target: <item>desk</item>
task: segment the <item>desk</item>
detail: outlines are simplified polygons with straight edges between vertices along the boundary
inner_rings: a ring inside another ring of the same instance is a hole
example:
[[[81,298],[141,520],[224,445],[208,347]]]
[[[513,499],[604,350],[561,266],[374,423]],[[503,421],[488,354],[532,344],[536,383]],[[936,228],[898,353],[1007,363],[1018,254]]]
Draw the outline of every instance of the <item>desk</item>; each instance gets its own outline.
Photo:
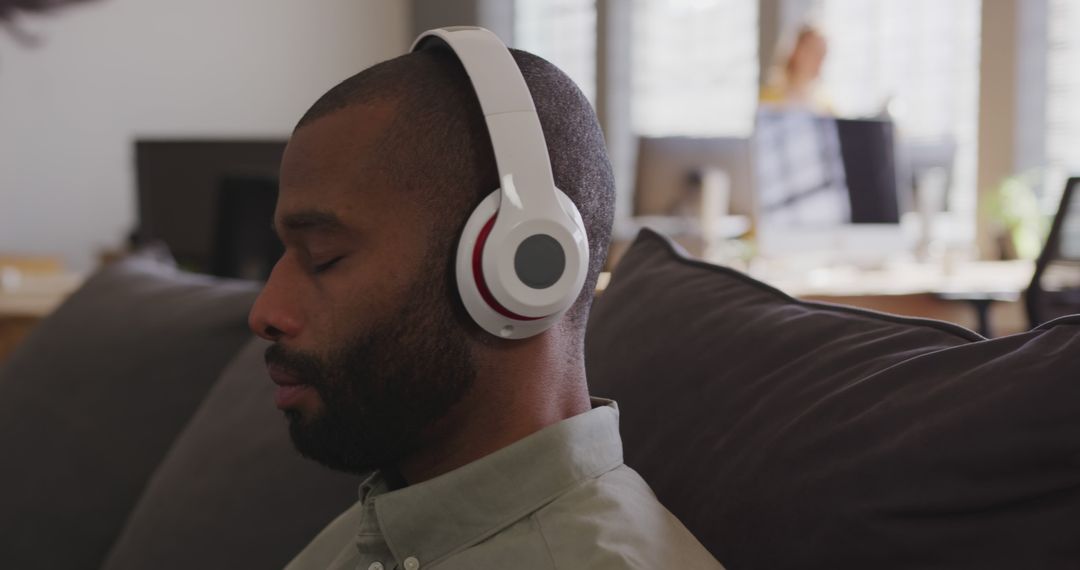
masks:
[[[978,331],[985,336],[1012,334],[1028,330],[1029,322],[1021,298],[1033,275],[1034,263],[1026,260],[1010,261],[960,261],[949,264],[896,261],[873,270],[846,265],[824,265],[820,259],[797,259],[793,260],[755,260],[749,268],[734,267],[799,299],[847,305],[889,313],[947,321]],[[608,257],[608,267],[614,267],[632,242],[612,241]],[[604,272],[597,283],[597,294],[602,293],[610,278],[610,273]],[[725,260],[705,260],[726,266]]]
[[[863,269],[852,267],[798,267],[793,265],[761,264],[750,268],[751,275],[797,298],[845,304],[900,314],[945,320],[978,330],[987,337],[992,333],[1009,334],[1027,329],[1027,322],[1020,301],[1023,292],[1030,282],[1034,267],[1032,261],[967,261],[950,265],[907,262],[892,263],[878,269]],[[956,311],[957,300],[966,303],[963,307],[974,311]],[[990,330],[990,321],[998,323],[996,331]]]
[[[939,264],[900,262],[873,269],[863,269],[847,266],[807,268],[795,266],[755,265],[750,268],[751,275],[776,287],[795,297],[814,296],[858,296],[901,295],[925,293],[943,294],[952,293],[1011,293],[1020,294],[1030,282],[1034,267],[1032,261],[973,261],[958,263],[949,267]]]
[[[82,284],[84,278],[81,274],[63,273],[39,275],[31,274],[15,274],[8,271],[0,284],[0,363],[6,358],[38,321],[52,312],[73,292]]]

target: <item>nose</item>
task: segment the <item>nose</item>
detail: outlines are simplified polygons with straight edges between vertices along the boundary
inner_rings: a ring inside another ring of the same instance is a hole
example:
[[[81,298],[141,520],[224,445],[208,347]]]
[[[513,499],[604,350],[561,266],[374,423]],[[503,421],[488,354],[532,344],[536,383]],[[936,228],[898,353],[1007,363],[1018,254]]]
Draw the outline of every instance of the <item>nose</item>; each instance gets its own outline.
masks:
[[[248,327],[258,336],[264,339],[276,342],[284,339],[296,337],[302,328],[302,319],[296,303],[296,296],[290,283],[287,257],[282,257],[275,265],[264,287],[258,296],[248,316]]]

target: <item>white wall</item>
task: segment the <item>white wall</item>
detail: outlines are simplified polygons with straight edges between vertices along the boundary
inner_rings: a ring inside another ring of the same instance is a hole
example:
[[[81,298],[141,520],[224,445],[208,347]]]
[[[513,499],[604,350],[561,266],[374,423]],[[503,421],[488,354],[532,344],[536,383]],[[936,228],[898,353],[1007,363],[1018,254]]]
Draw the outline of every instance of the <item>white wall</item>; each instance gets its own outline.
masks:
[[[367,66],[402,53],[410,42],[410,3],[397,0],[102,0],[37,18],[23,19],[23,27],[42,38],[39,48],[22,47],[0,29],[0,253],[62,254],[72,268],[84,271],[94,268],[99,251],[120,246],[136,221],[133,142],[136,137],[286,137],[304,110],[331,85]]]

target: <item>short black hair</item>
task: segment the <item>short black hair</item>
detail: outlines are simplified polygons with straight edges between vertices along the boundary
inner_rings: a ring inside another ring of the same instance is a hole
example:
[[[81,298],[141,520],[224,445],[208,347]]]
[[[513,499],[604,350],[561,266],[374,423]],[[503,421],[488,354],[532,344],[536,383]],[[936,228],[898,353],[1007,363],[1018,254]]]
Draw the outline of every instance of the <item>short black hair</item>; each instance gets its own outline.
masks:
[[[432,210],[441,240],[433,245],[444,262],[447,275],[452,275],[456,241],[470,213],[482,199],[499,186],[493,151],[479,103],[463,66],[446,46],[432,42],[434,46],[377,64],[341,82],[321,97],[298,122],[297,129],[339,110],[358,104],[386,101],[396,106],[396,115],[381,142],[380,164],[401,187],[421,191],[420,200]],[[583,332],[599,273],[606,259],[614,213],[615,183],[597,117],[586,97],[568,76],[551,63],[529,52],[510,50],[524,77],[535,103],[547,146],[556,185],[574,201],[582,216],[590,246],[589,270],[582,292],[567,314],[573,326]]]

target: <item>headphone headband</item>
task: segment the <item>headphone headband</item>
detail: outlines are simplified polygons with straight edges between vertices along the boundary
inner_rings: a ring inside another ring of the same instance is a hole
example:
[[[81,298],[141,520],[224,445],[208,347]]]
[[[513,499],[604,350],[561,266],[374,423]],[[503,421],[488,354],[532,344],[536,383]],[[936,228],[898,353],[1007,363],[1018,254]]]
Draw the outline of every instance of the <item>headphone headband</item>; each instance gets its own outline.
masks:
[[[485,116],[509,112],[526,111],[535,112],[535,106],[527,87],[509,51],[495,34],[483,28],[463,26],[427,30],[415,40],[410,51],[422,50],[430,41],[440,41],[452,49],[465,68],[477,94]]]
[[[414,41],[411,51],[421,49],[429,42],[438,40],[450,47],[464,67],[476,94],[486,121],[494,152],[501,185],[506,192],[518,192],[516,207],[543,211],[558,208],[558,201],[551,189],[555,187],[546,143],[533,100],[523,77],[510,52],[495,34],[484,28],[460,26],[430,30],[422,34]]]

